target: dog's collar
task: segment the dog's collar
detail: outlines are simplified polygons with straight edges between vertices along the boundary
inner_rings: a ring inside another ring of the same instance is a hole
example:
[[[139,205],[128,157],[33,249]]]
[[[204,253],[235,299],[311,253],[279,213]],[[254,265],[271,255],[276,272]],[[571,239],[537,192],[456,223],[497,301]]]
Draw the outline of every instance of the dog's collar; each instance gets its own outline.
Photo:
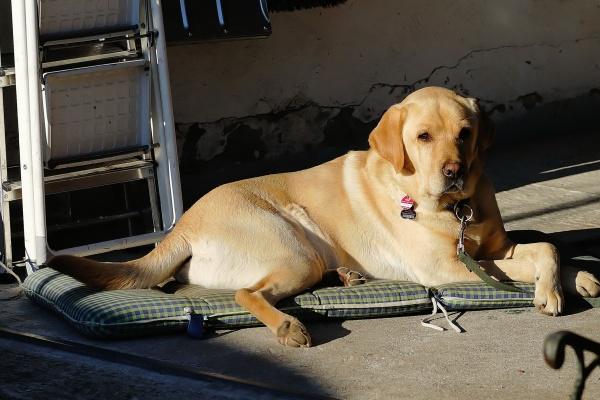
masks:
[[[400,200],[401,214],[401,218],[412,220],[416,218],[416,213],[415,208],[416,204],[415,200],[408,195],[406,195]],[[470,199],[466,199],[462,199],[455,203],[446,204],[444,208],[449,211],[456,215],[457,219],[461,220],[460,219],[459,213],[464,213],[466,209],[470,209],[472,214],[472,209],[469,204]]]

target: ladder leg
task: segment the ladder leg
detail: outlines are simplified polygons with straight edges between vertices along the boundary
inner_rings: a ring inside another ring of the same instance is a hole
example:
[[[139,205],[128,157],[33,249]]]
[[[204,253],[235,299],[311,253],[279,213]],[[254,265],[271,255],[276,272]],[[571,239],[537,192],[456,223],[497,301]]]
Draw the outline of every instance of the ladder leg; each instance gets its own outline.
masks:
[[[9,201],[5,197],[4,191],[2,191],[1,206],[1,214],[3,233],[3,238],[2,255],[4,259],[3,261],[8,268],[12,268],[12,251],[11,230]],[[3,88],[0,86],[0,183],[4,182],[8,179],[7,168],[8,166],[6,148],[6,132],[4,110],[4,97]],[[2,64],[0,58],[0,67]]]
[[[150,176],[147,178],[148,186],[148,190],[151,209],[154,231],[155,232],[159,232],[162,228],[162,220],[160,210],[160,204],[157,192],[156,184],[154,176]]]
[[[127,187],[127,184],[122,184],[125,206],[125,211],[128,212],[130,211],[129,199]],[[127,219],[128,228],[128,232],[129,236],[133,236],[133,228],[131,220],[131,217]]]
[[[3,253],[4,261],[3,261],[8,268],[12,268],[12,238],[10,216],[10,203],[2,198],[1,214],[2,216],[3,238]]]

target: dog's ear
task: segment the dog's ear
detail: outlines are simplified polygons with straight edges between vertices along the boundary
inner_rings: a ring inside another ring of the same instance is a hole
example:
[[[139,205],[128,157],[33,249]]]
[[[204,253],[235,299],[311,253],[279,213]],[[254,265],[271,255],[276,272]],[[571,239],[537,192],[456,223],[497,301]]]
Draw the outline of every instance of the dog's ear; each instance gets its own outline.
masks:
[[[373,130],[370,134],[369,139],[369,145],[383,158],[392,163],[397,173],[401,171],[404,167],[405,158],[402,134],[402,129],[406,114],[406,109],[396,105],[389,108],[383,115],[377,126]]]
[[[478,99],[474,98],[467,98],[477,116],[478,120],[478,133],[477,144],[480,154],[484,154],[491,146],[493,142],[495,135],[495,127],[489,115],[484,108],[480,106]]]

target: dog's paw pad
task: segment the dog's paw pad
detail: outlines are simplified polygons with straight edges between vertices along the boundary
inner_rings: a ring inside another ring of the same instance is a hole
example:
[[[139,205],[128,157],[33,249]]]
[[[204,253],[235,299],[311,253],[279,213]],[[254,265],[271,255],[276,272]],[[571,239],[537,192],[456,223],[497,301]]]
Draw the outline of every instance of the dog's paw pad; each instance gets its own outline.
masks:
[[[577,274],[575,282],[576,282],[576,291],[584,297],[600,297],[600,283],[599,279],[592,274],[586,271],[579,271]]]
[[[282,324],[277,331],[277,336],[280,343],[286,346],[293,347],[311,347],[311,341],[310,336],[307,331],[303,324],[296,320],[285,320]]]

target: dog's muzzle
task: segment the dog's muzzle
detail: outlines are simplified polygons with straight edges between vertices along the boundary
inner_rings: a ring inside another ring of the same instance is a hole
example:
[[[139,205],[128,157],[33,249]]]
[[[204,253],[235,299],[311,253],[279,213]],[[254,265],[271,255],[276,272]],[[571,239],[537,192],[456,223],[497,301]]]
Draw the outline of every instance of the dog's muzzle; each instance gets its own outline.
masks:
[[[445,188],[444,189],[443,193],[456,193],[462,191],[464,188],[464,181],[462,177],[461,177],[453,179],[449,179]]]
[[[442,173],[446,179],[446,185],[443,192],[446,193],[454,193],[459,192],[463,190],[465,181],[464,177],[465,173],[465,169],[463,163],[455,161],[451,161],[444,164],[442,169]]]

